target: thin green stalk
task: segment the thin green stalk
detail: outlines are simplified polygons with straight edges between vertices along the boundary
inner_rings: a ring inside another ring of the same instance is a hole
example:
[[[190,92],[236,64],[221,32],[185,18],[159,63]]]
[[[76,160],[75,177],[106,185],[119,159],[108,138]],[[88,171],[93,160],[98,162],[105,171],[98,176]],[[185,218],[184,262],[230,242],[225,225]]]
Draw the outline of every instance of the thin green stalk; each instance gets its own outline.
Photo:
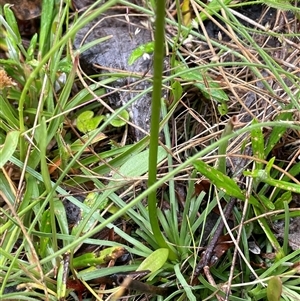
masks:
[[[290,222],[290,216],[291,218],[289,211],[289,207],[288,202],[284,201],[283,203],[285,212],[285,221],[284,225],[285,225],[284,230],[284,234],[283,251],[286,256],[288,253],[289,234]]]
[[[172,222],[170,225],[174,228],[171,230],[175,229],[178,229],[178,203],[176,199],[175,188],[175,183],[173,178],[169,180],[169,198],[171,209],[172,218]],[[171,132],[169,128],[168,123],[166,123],[164,127],[165,144],[169,148],[167,149],[171,149],[171,139],[170,134]],[[170,173],[173,169],[173,158],[171,154],[168,154],[168,170]],[[178,246],[179,244],[179,232],[177,231],[172,231],[173,237],[174,237],[174,241]],[[162,105],[162,113],[164,117],[167,115],[167,108],[163,100]]]
[[[152,96],[150,141],[149,150],[149,170],[148,187],[150,187],[157,182],[156,174],[157,176],[157,158],[159,134],[160,113],[163,65],[164,57],[165,33],[165,0],[157,1],[156,12],[155,31],[154,38],[155,42],[154,53],[154,62],[153,89]],[[149,218],[154,237],[160,247],[169,249],[169,258],[173,260],[177,258],[176,254],[171,250],[161,232],[157,214],[157,210],[156,189],[149,194],[148,199]]]

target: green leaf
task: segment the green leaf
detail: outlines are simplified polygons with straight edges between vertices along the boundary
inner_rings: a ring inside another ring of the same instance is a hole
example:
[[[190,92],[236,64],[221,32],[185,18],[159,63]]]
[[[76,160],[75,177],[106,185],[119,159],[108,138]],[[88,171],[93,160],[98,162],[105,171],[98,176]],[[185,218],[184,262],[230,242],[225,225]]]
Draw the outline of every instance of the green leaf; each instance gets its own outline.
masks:
[[[69,231],[68,227],[69,227],[66,214],[66,211],[62,201],[60,200],[56,200],[54,201],[55,215],[57,220],[60,228],[60,232],[63,234],[69,234]]]
[[[30,42],[30,44],[27,50],[28,56],[29,59],[32,60],[34,59],[34,54],[36,49],[38,36],[37,34],[38,33],[34,34]]]
[[[245,200],[245,196],[235,181],[218,170],[210,166],[204,162],[199,160],[194,163],[194,167],[203,175],[209,179],[218,189],[226,193],[227,195],[238,198],[238,199]],[[259,206],[259,202],[253,197],[251,195],[249,202],[255,206]]]
[[[200,90],[201,90],[205,97],[209,99],[211,98],[215,100],[222,105],[221,108],[223,113],[227,113],[227,102],[229,99],[226,93],[221,89],[220,85],[212,80],[213,79],[206,74],[205,75],[205,81],[204,79],[204,75],[200,73],[200,70],[196,69],[188,68],[182,65],[181,65],[177,62],[176,70],[175,71],[179,73],[180,72],[181,74],[178,74],[178,76],[187,81],[192,81],[192,84],[198,88]],[[182,72],[184,71],[187,71],[183,73]]]
[[[76,125],[79,131],[84,132],[82,133],[87,133],[91,131],[96,129],[100,123],[105,117],[102,115],[94,117],[94,112],[92,111],[85,111],[78,116],[76,120]]]
[[[282,290],[282,282],[279,276],[272,276],[268,283],[267,292],[267,297],[268,301],[279,301],[281,296]]]
[[[65,300],[67,288],[66,290],[66,281],[65,283],[66,274],[70,271],[65,269],[65,265],[64,260],[61,260],[59,266],[58,271],[56,279],[57,279],[57,288],[56,293],[57,291],[57,296],[58,300]]]
[[[272,157],[267,164],[265,169],[263,170],[245,171],[242,173],[246,176],[249,176],[253,178],[257,179],[260,181],[268,184],[282,190],[291,191],[295,193],[300,193],[300,185],[295,183],[291,183],[286,181],[274,179],[270,176],[270,172],[275,159],[275,157]]]
[[[273,210],[275,209],[275,205],[264,195],[259,195],[259,197],[262,202],[268,209]]]
[[[16,44],[20,44],[22,41],[19,31],[18,24],[15,17],[13,12],[10,8],[10,5],[4,5],[4,12],[5,18],[8,24],[12,30],[14,34],[13,36]]]
[[[45,210],[47,211],[44,211],[41,220],[41,227],[40,231],[43,233],[51,233],[52,228],[51,225],[50,211],[49,210]],[[39,255],[43,258],[47,255],[47,246],[50,241],[50,237],[41,236],[40,239]]]
[[[183,91],[182,87],[179,81],[174,81],[172,85],[172,92],[174,100],[174,102],[176,102],[182,97]]]
[[[5,140],[4,145],[0,146],[0,169],[5,165],[8,160],[12,157],[17,147],[20,134],[20,132],[18,131],[10,131],[7,135],[6,139]]]
[[[48,147],[47,140],[47,136],[49,133],[47,130],[47,126],[46,122],[45,117],[42,117],[41,120],[40,125],[37,129],[35,133],[36,139],[37,139],[40,151],[40,156],[41,172],[43,179],[43,181],[49,193],[50,189],[51,191],[52,184],[51,186],[51,181],[49,173],[47,157],[47,145]]]
[[[58,71],[62,72],[69,73],[72,71],[73,66],[71,62],[66,58],[64,58],[59,62],[58,67]]]
[[[132,156],[120,167],[119,172],[114,175],[113,178],[118,179],[123,179],[127,177],[138,177],[144,174],[148,171],[149,150],[145,150],[136,155]],[[164,148],[160,146],[159,148],[158,146],[157,162],[161,162],[167,155],[167,153]],[[113,183],[114,186],[117,183]]]
[[[266,179],[262,182],[264,182],[272,186],[279,188],[283,190],[291,191],[295,193],[300,194],[300,185],[295,183],[292,183],[280,180],[272,179],[271,177]]]
[[[262,128],[256,128],[251,131],[251,142],[253,153],[254,156],[259,159],[265,159],[264,148],[264,137],[262,132]],[[260,162],[256,162],[255,166],[257,170],[258,169],[262,169],[263,164]],[[252,124],[257,124],[258,122],[255,118],[252,122]]]
[[[199,298],[197,299],[195,295],[194,296],[193,291],[196,292],[191,285],[188,284],[186,278],[182,273],[182,268],[178,265],[180,264],[176,264],[175,266],[174,264],[174,270],[179,283],[184,290],[185,293],[187,297],[186,300],[193,301],[199,300]]]
[[[128,60],[128,65],[131,65],[138,59],[146,53],[153,53],[154,49],[154,43],[153,41],[148,43],[140,45],[140,46],[133,50]]]
[[[117,117],[112,120],[111,120],[110,124],[115,127],[121,127],[127,124],[126,123],[129,119],[129,115],[128,111],[124,110],[118,115],[124,119],[124,120],[120,119],[122,118]],[[123,121],[125,120],[126,120],[127,121]]]
[[[279,10],[297,11],[299,11],[299,8],[298,8],[288,0],[264,0],[261,2],[265,5],[275,8]]]
[[[205,162],[199,160],[194,163],[194,167],[203,175],[209,179],[216,187],[224,192],[229,195],[236,197],[240,199],[245,199],[245,197],[241,190],[234,180],[225,175],[221,172],[205,163]]]
[[[218,111],[219,112],[221,116],[226,115],[228,112],[228,107],[226,103],[224,102],[221,103],[217,105],[219,106],[217,107]]]
[[[69,146],[71,151],[71,152],[75,153],[81,150],[85,142],[89,139],[89,135],[93,135],[95,130],[92,131],[88,134],[83,135],[80,139],[78,139]],[[100,141],[106,138],[107,137],[106,135],[102,133],[98,133],[93,140],[90,145],[91,145]],[[90,151],[88,147],[86,150],[89,151]]]
[[[287,191],[283,193],[278,197],[277,196],[275,203],[274,203],[276,210],[283,209],[284,207],[284,202],[290,203],[292,200],[292,195],[291,191]]]
[[[18,127],[18,121],[16,111],[7,100],[0,95],[1,108],[0,113],[0,117],[2,120],[6,120],[6,121],[10,127],[14,127],[14,128]]]
[[[90,266],[94,266],[103,264],[107,264],[110,260],[115,260],[124,254],[125,250],[124,248],[119,246],[114,246],[116,247],[110,247],[100,251],[98,254],[92,253],[87,253],[77,257],[73,259],[72,266],[74,268],[81,268]]]
[[[266,170],[266,174],[268,175],[269,178],[271,170],[276,158],[277,157],[272,157],[268,162],[265,169]]]
[[[136,271],[140,271],[149,270],[151,273],[147,276],[149,276],[157,271],[164,265],[168,258],[169,254],[169,250],[165,248],[161,248],[159,249],[158,249],[149,255],[140,265],[137,269]]]
[[[50,41],[49,35],[52,35],[51,31],[51,27],[53,22],[53,20],[54,0],[43,0],[42,3],[42,7],[41,20],[40,24],[41,24],[39,32],[39,52],[42,57],[46,54],[49,48],[49,39]]]

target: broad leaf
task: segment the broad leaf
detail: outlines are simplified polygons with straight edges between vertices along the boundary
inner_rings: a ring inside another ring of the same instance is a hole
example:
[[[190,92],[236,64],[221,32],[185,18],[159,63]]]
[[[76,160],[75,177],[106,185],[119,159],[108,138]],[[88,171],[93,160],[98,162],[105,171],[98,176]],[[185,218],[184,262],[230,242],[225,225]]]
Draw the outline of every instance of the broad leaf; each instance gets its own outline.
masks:
[[[199,160],[194,163],[194,167],[203,175],[209,179],[218,189],[226,193],[227,195],[238,198],[238,199],[245,200],[245,195],[235,181],[218,170],[210,166],[204,162]],[[253,197],[251,195],[249,202],[255,206],[259,206],[259,202]]]
[[[281,279],[277,276],[273,276],[269,281],[268,283],[267,292],[267,297],[268,301],[279,301],[281,296],[282,288],[282,283]]]
[[[161,248],[159,249],[158,249],[149,255],[140,265],[137,269],[136,271],[141,271],[148,270],[151,272],[150,275],[156,272],[157,271],[164,265],[168,258],[169,254],[169,250],[165,248]]]
[[[6,163],[13,155],[17,147],[20,133],[19,131],[12,131],[8,133],[4,143],[4,145],[0,146],[0,168],[2,168]]]

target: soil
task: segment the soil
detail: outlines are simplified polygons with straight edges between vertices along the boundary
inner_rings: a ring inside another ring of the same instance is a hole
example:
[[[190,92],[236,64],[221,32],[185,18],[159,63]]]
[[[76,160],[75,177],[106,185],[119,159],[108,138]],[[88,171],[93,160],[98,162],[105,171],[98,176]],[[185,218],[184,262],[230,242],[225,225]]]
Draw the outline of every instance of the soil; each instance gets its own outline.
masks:
[[[20,20],[30,20],[39,17],[41,13],[41,0],[31,0],[27,1],[21,0],[0,0],[0,5],[11,4],[12,9],[14,12],[16,17]]]

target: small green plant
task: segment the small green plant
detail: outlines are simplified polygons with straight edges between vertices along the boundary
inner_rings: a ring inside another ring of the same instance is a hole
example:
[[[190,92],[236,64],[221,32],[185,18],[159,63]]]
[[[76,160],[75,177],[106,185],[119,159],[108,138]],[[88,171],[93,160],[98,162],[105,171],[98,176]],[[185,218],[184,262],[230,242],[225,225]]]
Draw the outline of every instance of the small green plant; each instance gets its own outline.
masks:
[[[76,126],[80,132],[85,133],[87,133],[97,128],[101,121],[103,121],[104,117],[103,115],[98,116],[94,117],[94,112],[92,111],[84,111],[77,117],[76,122]]]
[[[76,126],[80,132],[85,133],[85,134],[94,130],[98,127],[101,122],[107,120],[110,116],[110,114],[106,115],[99,115],[95,117],[94,116],[94,112],[92,111],[85,111],[78,115],[76,119]],[[125,110],[123,110],[118,117],[111,120],[110,119],[110,124],[115,127],[121,127],[126,125],[126,121],[130,120],[129,119],[129,113]]]

